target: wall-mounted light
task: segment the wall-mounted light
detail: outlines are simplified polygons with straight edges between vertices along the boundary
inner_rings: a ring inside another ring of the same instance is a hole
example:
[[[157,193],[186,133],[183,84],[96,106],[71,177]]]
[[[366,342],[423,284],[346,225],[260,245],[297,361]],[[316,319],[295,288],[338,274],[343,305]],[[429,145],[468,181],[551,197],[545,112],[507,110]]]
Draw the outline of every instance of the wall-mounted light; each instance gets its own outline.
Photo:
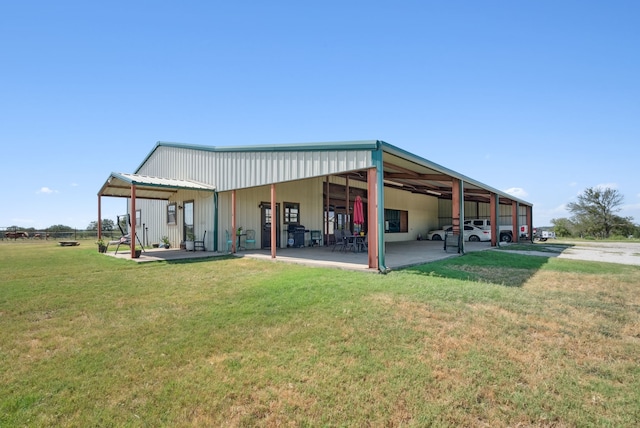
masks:
[[[427,193],[438,196],[441,196],[442,194],[443,193],[439,192],[428,189],[427,192]]]
[[[178,205],[178,209],[181,210],[183,209],[183,206],[182,205]]]
[[[403,185],[404,184],[393,181],[385,179],[384,178],[384,183],[396,186],[403,187]]]

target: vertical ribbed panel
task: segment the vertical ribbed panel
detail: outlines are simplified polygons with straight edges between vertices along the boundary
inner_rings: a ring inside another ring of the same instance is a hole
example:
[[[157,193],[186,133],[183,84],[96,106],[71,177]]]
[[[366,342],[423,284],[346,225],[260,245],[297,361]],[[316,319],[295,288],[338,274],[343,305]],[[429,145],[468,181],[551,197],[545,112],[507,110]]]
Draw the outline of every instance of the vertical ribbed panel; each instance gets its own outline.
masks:
[[[340,150],[324,151],[309,151],[221,152],[205,151],[167,146],[160,146],[139,170],[139,174],[145,175],[186,179],[212,184],[220,191],[239,189],[340,173],[347,171],[364,169],[372,167],[370,150],[344,151]]]

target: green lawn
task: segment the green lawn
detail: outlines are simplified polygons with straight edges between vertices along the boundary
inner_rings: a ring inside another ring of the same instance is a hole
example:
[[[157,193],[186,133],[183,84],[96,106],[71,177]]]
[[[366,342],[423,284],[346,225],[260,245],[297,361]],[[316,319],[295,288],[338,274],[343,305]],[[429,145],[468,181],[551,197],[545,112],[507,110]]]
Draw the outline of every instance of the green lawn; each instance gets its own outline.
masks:
[[[77,247],[60,247],[51,242],[0,242],[0,426],[397,426],[637,426],[640,422],[640,268],[486,251],[381,275],[227,257],[190,262],[135,263],[99,255],[91,240]]]

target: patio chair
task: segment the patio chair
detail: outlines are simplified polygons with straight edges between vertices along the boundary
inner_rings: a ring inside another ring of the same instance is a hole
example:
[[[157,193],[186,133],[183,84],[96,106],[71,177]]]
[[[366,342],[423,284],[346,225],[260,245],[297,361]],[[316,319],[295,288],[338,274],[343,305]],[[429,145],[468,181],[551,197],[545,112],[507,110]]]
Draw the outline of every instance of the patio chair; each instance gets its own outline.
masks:
[[[117,240],[108,241],[105,253],[108,249],[109,245],[117,245],[115,253],[116,255],[121,245],[125,245],[131,247],[132,243],[131,235],[129,232],[129,228],[131,225],[130,221],[129,214],[123,215],[117,215],[117,225],[121,232],[122,236]],[[136,239],[138,242],[142,251],[145,251],[141,241],[136,235]],[[126,232],[123,228],[123,224],[126,229]]]
[[[225,230],[225,234],[227,250],[227,253],[231,253],[233,242],[233,241],[230,236],[230,234],[228,230]]]
[[[322,234],[320,230],[311,230],[310,235],[311,246],[320,246],[321,244],[322,238]]]
[[[351,251],[356,252],[357,250],[357,240],[356,236],[352,234],[350,230],[349,231],[348,229],[344,231],[344,235],[343,239],[344,243],[342,248],[345,252],[347,251]]]
[[[250,244],[252,246],[250,247],[255,249],[256,242],[256,238],[255,231],[250,229],[246,231],[245,241],[245,245],[248,249]]]
[[[332,249],[332,253],[338,247],[341,251],[344,246],[343,231],[340,229],[336,229],[334,232],[334,244]]]
[[[199,249],[203,250],[201,251],[206,251],[205,244],[204,245],[206,234],[206,230],[205,230],[201,241],[195,240],[194,243],[194,251],[196,251]]]

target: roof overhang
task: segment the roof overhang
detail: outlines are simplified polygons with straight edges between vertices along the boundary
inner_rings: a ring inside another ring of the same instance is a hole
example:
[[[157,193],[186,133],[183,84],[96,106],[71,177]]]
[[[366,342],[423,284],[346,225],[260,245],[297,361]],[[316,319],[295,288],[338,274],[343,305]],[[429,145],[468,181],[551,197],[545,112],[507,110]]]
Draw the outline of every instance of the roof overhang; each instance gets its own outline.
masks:
[[[98,193],[99,196],[131,198],[131,189],[134,184],[136,188],[136,198],[143,199],[168,200],[179,190],[215,191],[215,187],[210,185],[189,180],[174,179],[148,176],[125,173],[118,173],[112,172]]]

